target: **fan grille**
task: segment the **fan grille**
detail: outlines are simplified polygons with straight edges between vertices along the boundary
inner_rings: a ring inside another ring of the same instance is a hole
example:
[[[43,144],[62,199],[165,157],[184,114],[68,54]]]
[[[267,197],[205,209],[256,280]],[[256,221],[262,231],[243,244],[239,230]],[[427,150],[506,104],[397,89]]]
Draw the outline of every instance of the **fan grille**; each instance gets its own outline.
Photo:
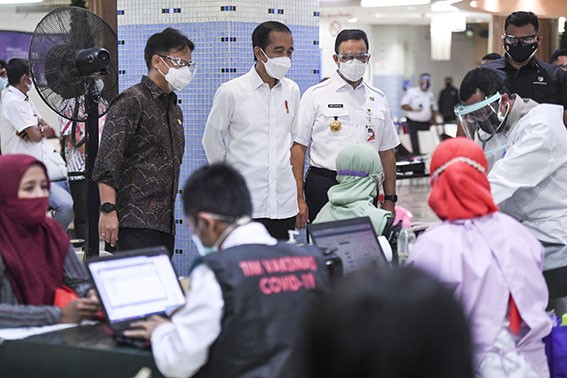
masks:
[[[42,99],[57,113],[61,116],[75,121],[85,121],[87,116],[84,112],[70,112],[67,110],[84,103],[88,88],[98,101],[99,105],[99,116],[105,114],[112,99],[117,95],[118,89],[117,56],[118,52],[116,34],[102,19],[86,9],[75,7],[63,7],[55,10],[46,15],[38,24],[31,38],[29,57],[32,79]],[[112,58],[110,64],[104,73],[97,73],[86,76],[80,75],[75,64],[75,56],[80,50],[98,47],[106,49]],[[75,113],[77,118],[72,118]]]

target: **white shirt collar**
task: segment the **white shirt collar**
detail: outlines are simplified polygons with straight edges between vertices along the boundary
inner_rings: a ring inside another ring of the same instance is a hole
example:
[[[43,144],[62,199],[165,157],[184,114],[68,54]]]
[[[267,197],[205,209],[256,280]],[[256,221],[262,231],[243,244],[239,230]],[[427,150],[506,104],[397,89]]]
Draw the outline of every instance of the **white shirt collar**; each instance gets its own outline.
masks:
[[[265,84],[268,85],[268,84],[264,82],[256,70],[256,69],[254,64],[249,72],[249,74],[251,87],[254,89],[258,89],[260,87]],[[272,89],[275,88],[281,84],[281,81],[278,80],[276,84]]]
[[[343,77],[339,75],[338,70],[336,70],[331,78],[333,87],[334,87],[335,92],[344,87],[351,88],[353,88],[352,87]],[[366,84],[364,80],[363,78],[362,81],[354,90],[358,90],[363,87],[367,85]]]
[[[11,85],[9,85],[7,91],[15,95],[17,97],[21,99],[27,100],[29,98],[28,95],[27,95],[22,92],[17,88]]]
[[[222,249],[226,249],[237,246],[247,244],[252,244],[275,245],[278,241],[271,236],[263,225],[257,222],[251,222],[236,228],[230,233],[222,244]]]

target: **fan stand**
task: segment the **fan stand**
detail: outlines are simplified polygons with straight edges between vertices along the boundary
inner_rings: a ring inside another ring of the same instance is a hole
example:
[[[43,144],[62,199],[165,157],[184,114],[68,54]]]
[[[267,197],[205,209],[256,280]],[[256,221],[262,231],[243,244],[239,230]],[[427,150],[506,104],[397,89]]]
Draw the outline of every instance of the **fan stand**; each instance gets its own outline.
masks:
[[[99,209],[100,203],[98,185],[92,178],[92,174],[98,151],[99,137],[98,122],[99,124],[98,104],[100,97],[95,94],[94,82],[89,82],[85,99],[85,108],[87,116],[86,129],[86,168],[87,188],[87,235],[86,250],[85,254],[87,258],[95,257],[99,257],[99,234],[98,230],[99,218]]]

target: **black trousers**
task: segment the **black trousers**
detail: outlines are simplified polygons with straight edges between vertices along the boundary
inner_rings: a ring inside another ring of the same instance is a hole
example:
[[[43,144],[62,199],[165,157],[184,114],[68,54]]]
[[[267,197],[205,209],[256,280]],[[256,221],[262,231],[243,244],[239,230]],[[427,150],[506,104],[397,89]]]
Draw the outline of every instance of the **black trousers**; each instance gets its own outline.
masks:
[[[120,227],[119,230],[118,239],[116,247],[117,252],[157,246],[165,246],[167,249],[170,257],[172,257],[174,249],[175,239],[174,235],[171,234],[149,229],[125,228]]]
[[[254,220],[264,225],[272,237],[273,237],[279,240],[288,240],[289,238],[288,230],[295,230],[296,216],[293,217],[281,219],[261,218],[257,218]]]
[[[431,125],[429,121],[425,122],[420,122],[409,119],[407,121],[412,149],[413,156],[417,156],[421,154],[418,135],[418,131],[429,131]]]
[[[339,184],[336,180],[336,171],[313,167],[309,167],[305,180],[304,189],[306,202],[309,209],[309,219],[311,223],[314,220],[321,209],[328,201],[328,190],[333,186]]]
[[[68,180],[72,197],[73,199],[74,223],[75,238],[86,240],[87,230],[87,225],[87,179],[81,180]]]

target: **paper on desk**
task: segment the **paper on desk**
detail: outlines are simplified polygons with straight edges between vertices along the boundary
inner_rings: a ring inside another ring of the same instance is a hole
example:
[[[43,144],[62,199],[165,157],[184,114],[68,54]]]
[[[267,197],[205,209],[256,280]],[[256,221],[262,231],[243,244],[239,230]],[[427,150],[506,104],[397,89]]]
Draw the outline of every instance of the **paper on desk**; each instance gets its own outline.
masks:
[[[78,326],[80,324],[72,323],[66,323],[64,324],[59,324],[37,327],[12,328],[0,329],[0,339],[8,340],[12,340],[23,339],[30,336],[45,333],[61,330]]]

